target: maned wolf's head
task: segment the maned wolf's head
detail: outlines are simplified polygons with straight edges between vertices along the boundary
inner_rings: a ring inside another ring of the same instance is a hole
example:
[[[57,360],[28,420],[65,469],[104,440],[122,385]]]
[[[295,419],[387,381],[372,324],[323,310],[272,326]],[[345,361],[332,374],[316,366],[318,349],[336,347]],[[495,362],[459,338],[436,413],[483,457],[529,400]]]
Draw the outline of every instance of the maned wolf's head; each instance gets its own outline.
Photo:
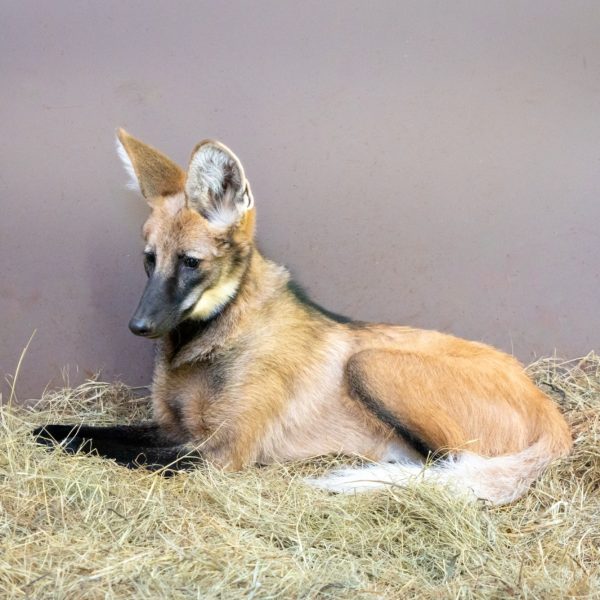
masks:
[[[131,178],[130,187],[138,189],[153,209],[142,230],[145,241],[144,266],[149,279],[137,309],[128,326],[134,334],[155,338],[163,336],[187,318],[207,320],[218,314],[235,296],[249,264],[253,246],[255,215],[251,190],[239,159],[223,144],[210,140],[200,142],[193,151],[187,173],[160,152],[134,138],[122,129],[118,131],[117,150]]]

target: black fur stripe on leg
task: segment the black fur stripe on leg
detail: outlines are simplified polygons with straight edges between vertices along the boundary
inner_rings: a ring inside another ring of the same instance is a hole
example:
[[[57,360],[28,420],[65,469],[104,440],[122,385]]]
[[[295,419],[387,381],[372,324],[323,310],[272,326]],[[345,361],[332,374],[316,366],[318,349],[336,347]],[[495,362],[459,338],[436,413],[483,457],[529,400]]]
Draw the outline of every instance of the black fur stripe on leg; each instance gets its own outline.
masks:
[[[430,447],[412,431],[401,422],[375,397],[367,390],[360,378],[350,372],[348,375],[350,395],[357,400],[379,420],[388,426],[400,437],[412,446],[418,453],[427,458],[435,458],[438,453],[436,450]]]
[[[97,427],[70,425],[49,425],[37,428],[32,432],[38,443],[50,447],[59,446],[69,453],[83,452],[96,454],[102,457],[114,460],[119,464],[128,468],[137,468],[142,467],[152,470],[164,469],[164,474],[170,474],[176,471],[192,469],[202,463],[202,455],[196,451],[190,452],[187,447],[168,440],[154,423],[127,426]]]

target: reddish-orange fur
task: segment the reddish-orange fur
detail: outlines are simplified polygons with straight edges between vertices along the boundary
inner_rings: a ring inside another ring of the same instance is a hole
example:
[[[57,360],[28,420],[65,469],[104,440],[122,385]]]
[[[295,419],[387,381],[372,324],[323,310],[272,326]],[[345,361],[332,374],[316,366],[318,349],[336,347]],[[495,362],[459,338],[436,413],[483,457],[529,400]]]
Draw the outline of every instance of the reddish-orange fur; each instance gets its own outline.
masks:
[[[363,401],[369,397],[430,448],[459,456],[464,450],[489,458],[518,453],[540,442],[535,458],[541,465],[568,452],[572,443],[568,427],[553,402],[533,385],[516,359],[488,346],[435,332],[391,325],[339,323],[302,302],[288,289],[288,271],[263,258],[254,245],[255,208],[240,212],[238,221],[227,229],[213,224],[198,212],[185,191],[185,174],[159,153],[123,132],[119,136],[130,156],[152,212],[143,229],[146,244],[156,250],[157,269],[167,274],[179,254],[192,251],[201,256],[211,294],[227,283],[237,285],[235,297],[214,318],[198,325],[199,333],[181,346],[173,336],[162,338],[153,383],[154,417],[176,441],[198,445],[209,459],[225,468],[239,469],[251,464],[298,459],[329,453],[360,454],[376,461],[385,459],[392,448],[410,457],[415,454],[394,428]],[[532,467],[522,478],[526,479],[536,470]],[[240,164],[231,153],[232,166]],[[489,497],[500,502],[506,496]]]

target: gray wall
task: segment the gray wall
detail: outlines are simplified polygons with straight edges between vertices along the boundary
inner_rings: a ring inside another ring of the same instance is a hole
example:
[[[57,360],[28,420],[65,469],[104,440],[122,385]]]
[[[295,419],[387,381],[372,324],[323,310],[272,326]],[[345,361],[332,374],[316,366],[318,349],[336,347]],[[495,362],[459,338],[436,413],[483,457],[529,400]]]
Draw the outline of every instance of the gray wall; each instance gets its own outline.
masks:
[[[33,330],[37,331],[24,362],[17,388],[21,399],[38,396],[46,384],[57,385],[67,365],[72,383],[102,368],[104,379],[120,377],[133,385],[150,381],[152,344],[129,333],[126,326],[143,286],[140,227],[147,212],[144,202],[124,188],[126,177],[114,153],[113,129],[121,125],[184,165],[194,144],[205,136],[221,138],[242,157],[257,201],[261,247],[271,257],[290,266],[320,304],[362,319],[399,322],[447,331],[500,346],[526,361],[539,354],[581,355],[598,346],[600,271],[600,4],[596,2],[403,2],[393,1],[265,2],[5,2],[0,3],[0,200],[2,208],[0,223],[0,372],[14,372],[20,353]]]

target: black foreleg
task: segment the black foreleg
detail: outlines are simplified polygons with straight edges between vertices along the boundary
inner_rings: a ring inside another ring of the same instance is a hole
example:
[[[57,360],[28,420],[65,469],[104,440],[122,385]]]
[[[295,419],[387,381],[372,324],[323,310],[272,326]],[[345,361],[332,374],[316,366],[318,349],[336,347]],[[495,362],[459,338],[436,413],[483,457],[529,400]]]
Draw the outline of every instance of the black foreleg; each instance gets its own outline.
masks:
[[[196,451],[190,452],[186,446],[176,444],[165,435],[155,423],[142,423],[137,425],[98,427],[79,425],[48,425],[34,429],[33,434],[39,444],[50,446],[59,446],[66,451],[73,454],[79,452],[93,453],[103,457],[115,460],[118,464],[131,468],[144,467],[153,470],[163,469],[167,475],[175,471],[191,469],[199,464],[203,457]]]

